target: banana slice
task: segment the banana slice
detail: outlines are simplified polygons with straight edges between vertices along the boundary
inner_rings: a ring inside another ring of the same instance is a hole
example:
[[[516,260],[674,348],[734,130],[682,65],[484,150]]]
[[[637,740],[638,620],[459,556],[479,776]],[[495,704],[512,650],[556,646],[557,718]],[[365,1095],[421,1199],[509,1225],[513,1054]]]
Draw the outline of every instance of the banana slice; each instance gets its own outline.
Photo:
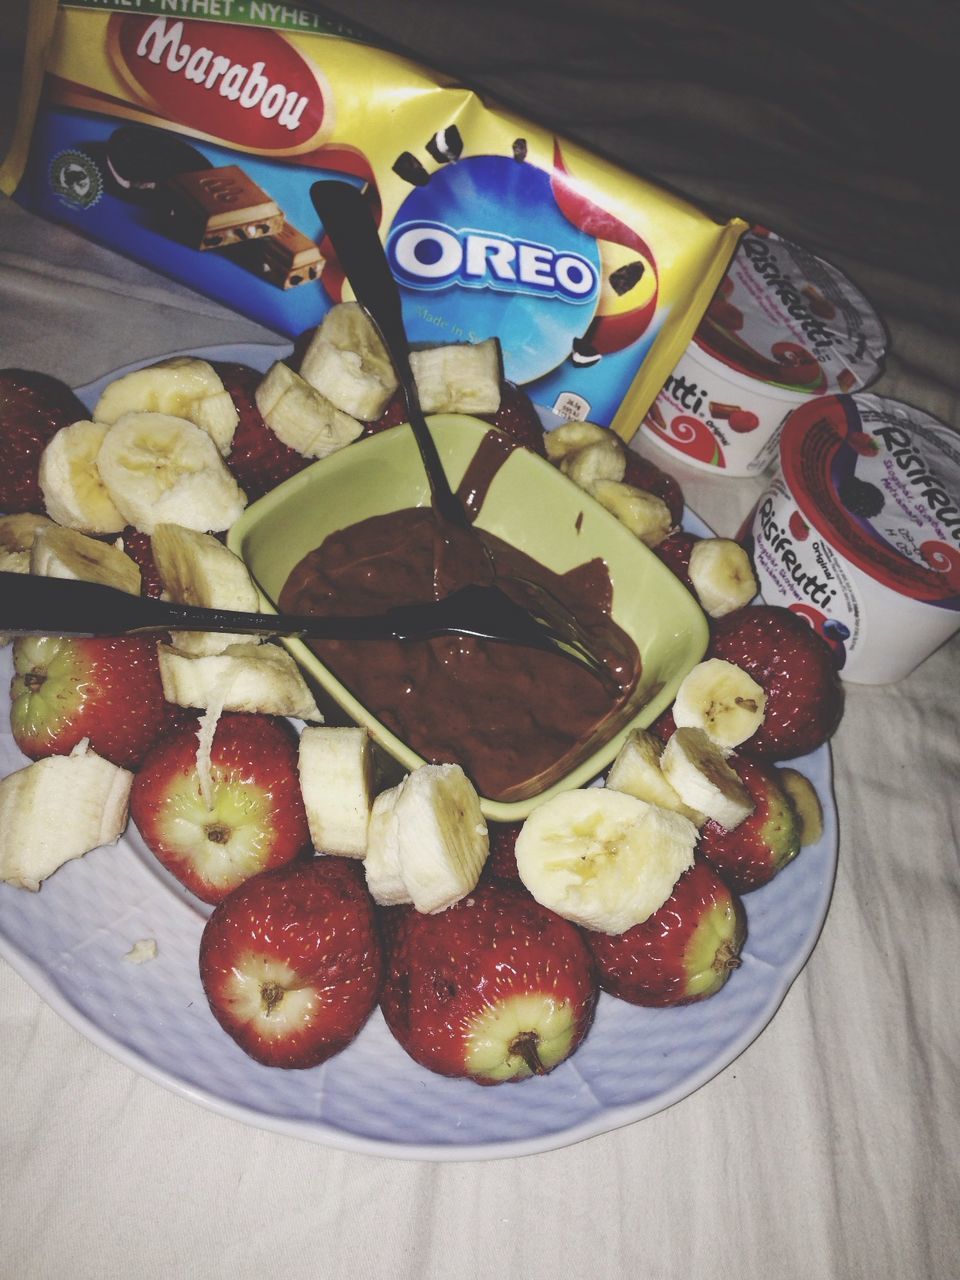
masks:
[[[161,643],[157,646],[164,697],[179,706],[203,709],[215,706],[226,711],[258,712],[320,722],[323,718],[295,662],[288,652],[276,645],[245,642],[231,646],[224,653],[198,657],[181,652],[173,646]]]
[[[54,520],[66,527],[88,533],[114,533],[122,530],[126,522],[116,507],[103,484],[96,466],[96,459],[108,428],[105,423],[82,420],[60,429],[51,439],[40,457],[38,478],[47,511]]]
[[[211,437],[221,455],[227,456],[240,417],[233,400],[220,377],[208,362],[194,357],[175,357],[122,376],[107,385],[94,408],[93,418],[111,425],[130,412],[162,413],[187,420],[203,430]]]
[[[817,843],[823,835],[823,810],[815,788],[803,774],[791,768],[779,768],[779,780],[793,804],[799,818],[801,831],[801,846],[806,847]]]
[[[635,729],[629,734],[609,770],[605,782],[606,788],[626,793],[646,802],[682,815],[699,827],[706,821],[703,814],[686,806],[663,774],[660,764],[663,748],[661,740],[647,730]]]
[[[673,708],[674,721],[677,727],[701,728],[713,742],[725,749],[734,748],[750,738],[762,724],[765,717],[766,692],[745,670],[725,660],[714,658],[699,663],[685,676],[678,689]]]
[[[375,901],[383,907],[410,904],[412,900],[403,877],[400,861],[399,823],[396,811],[396,805],[403,783],[378,794],[372,804],[368,827],[364,870],[368,888]]]
[[[43,515],[31,513],[19,513],[7,515],[0,515],[0,552],[18,553],[30,551],[38,531],[53,526],[53,521]]]
[[[589,492],[601,481],[621,481],[625,473],[626,464],[625,451],[619,439],[608,432],[604,439],[588,445],[565,456],[560,463],[560,470],[579,487]]]
[[[720,747],[713,743],[701,729],[685,727],[676,730],[667,743],[661,758],[661,769],[685,804],[700,811],[727,830],[733,830],[753,812],[754,804],[748,791],[726,759]]]
[[[475,888],[489,851],[488,829],[481,813],[478,794],[459,766],[450,764],[420,766],[399,784],[377,796],[371,810],[365,866],[368,888],[379,905],[410,903],[421,913],[436,913],[447,909]]]
[[[299,747],[299,777],[311,838],[316,849],[326,853],[363,858],[367,850],[367,834],[373,797],[375,771],[372,747],[368,733],[364,728],[309,726],[301,732]]]
[[[658,496],[636,487],[611,478],[602,478],[593,482],[589,492],[639,539],[651,548],[658,546],[669,534],[673,526],[672,514],[665,502]]]
[[[544,433],[544,442],[547,459],[556,464],[573,454],[590,445],[604,442],[610,435],[609,430],[588,421],[570,421]]]
[[[362,424],[333,405],[328,399],[282,362],[277,362],[269,370],[254,392],[257,406],[265,422],[284,444],[304,456],[319,459],[339,450],[359,437],[363,431]]]
[[[621,792],[601,787],[563,792],[542,804],[527,818],[516,840],[516,859],[521,880],[540,904],[581,926],[609,934],[620,934],[651,916],[668,899],[681,873],[691,865],[698,831],[688,819]]]
[[[210,436],[199,427],[183,419],[157,412],[131,412],[119,418],[106,434],[97,457],[97,466],[106,489],[128,524],[150,535],[160,523],[173,523],[201,531],[223,531],[231,526],[246,506],[246,498],[224,464]]]
[[[501,360],[499,342],[494,337],[475,344],[453,344],[411,351],[410,362],[422,408],[425,413],[457,412],[478,414],[495,413],[500,406],[501,394]]]
[[[173,601],[212,608],[251,612],[259,612],[259,594],[244,563],[214,536],[175,524],[158,524],[151,536],[151,551],[166,593]],[[255,638],[233,633],[196,632],[178,632],[175,637],[175,648],[196,657],[221,653],[233,644],[257,643]]]
[[[48,756],[4,777],[0,783],[0,880],[33,892],[63,864],[98,847],[115,842],[127,825],[129,796],[134,774],[107,761],[89,750],[86,738],[67,756]],[[57,817],[69,816],[67,821],[50,820]]]
[[[300,375],[340,410],[361,421],[372,421],[380,416],[397,388],[396,376],[377,330],[358,303],[349,302],[334,305],[314,334],[301,363]]]
[[[118,548],[74,530],[52,525],[37,532],[30,554],[30,572],[36,575],[82,580],[110,586],[137,596],[141,588],[141,573],[135,562]]]
[[[741,544],[728,539],[709,538],[698,541],[691,552],[688,574],[703,609],[713,618],[719,618],[749,603],[759,590],[749,557]]]

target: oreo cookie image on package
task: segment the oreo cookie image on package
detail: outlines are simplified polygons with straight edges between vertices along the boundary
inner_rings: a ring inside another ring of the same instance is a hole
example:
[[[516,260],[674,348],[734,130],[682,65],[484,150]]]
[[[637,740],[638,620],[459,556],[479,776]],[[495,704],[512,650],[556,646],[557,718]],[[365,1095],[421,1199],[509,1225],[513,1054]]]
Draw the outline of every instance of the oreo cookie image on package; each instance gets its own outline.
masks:
[[[211,168],[210,161],[195,147],[182,138],[162,130],[141,125],[124,125],[114,131],[105,144],[94,144],[97,155],[93,157],[99,162],[103,175],[105,189],[111,194],[145,207],[155,209],[162,198],[162,190],[167,181],[177,175]]]

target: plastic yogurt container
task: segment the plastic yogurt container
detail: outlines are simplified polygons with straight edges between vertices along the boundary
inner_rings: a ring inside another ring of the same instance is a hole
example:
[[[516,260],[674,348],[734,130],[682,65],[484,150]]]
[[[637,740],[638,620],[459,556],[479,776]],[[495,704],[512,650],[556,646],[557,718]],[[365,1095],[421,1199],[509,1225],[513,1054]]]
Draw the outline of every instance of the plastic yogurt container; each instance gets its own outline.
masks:
[[[788,416],[780,438],[780,466],[740,537],[752,550],[761,594],[768,603],[784,605],[807,619],[832,647],[843,679],[864,684],[892,683],[906,676],[960,628],[960,433],[913,407],[869,394],[827,397],[812,402]]]
[[[786,415],[816,397],[862,390],[879,375],[886,342],[882,325],[869,303],[842,273],[805,249],[760,227],[747,232],[692,341],[658,396],[641,427],[646,436],[695,467],[735,477],[760,473],[776,462],[777,435]]]

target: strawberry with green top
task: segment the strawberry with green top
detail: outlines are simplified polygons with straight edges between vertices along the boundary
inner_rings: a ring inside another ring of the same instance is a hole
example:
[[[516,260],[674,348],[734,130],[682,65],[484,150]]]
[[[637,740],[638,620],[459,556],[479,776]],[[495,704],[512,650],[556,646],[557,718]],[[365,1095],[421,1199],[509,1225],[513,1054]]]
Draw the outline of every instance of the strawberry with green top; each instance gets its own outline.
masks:
[[[744,893],[766,884],[799,853],[803,832],[796,808],[780,778],[780,771],[772,765],[734,753],[727,760],[746,788],[754,805],[753,813],[730,831],[710,819],[700,830],[699,851],[737,892]]]

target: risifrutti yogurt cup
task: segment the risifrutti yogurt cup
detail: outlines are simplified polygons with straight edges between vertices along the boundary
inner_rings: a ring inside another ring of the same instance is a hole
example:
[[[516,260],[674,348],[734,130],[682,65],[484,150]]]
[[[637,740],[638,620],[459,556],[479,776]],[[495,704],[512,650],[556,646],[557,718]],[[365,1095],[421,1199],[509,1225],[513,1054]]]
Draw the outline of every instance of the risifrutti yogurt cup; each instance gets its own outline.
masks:
[[[904,678],[960,628],[960,433],[918,409],[873,395],[860,393],[816,399],[788,416],[779,439],[780,465],[740,537],[752,551],[761,594],[768,603],[782,605],[803,616],[831,645],[842,677],[854,683],[885,684]]]
[[[743,237],[726,275],[683,356],[668,379],[642,425],[645,436],[694,467],[729,476],[761,474],[776,462],[777,435],[786,415],[818,396],[858,391],[879,376],[885,345],[884,329],[869,302],[841,272],[806,249],[757,226]]]

